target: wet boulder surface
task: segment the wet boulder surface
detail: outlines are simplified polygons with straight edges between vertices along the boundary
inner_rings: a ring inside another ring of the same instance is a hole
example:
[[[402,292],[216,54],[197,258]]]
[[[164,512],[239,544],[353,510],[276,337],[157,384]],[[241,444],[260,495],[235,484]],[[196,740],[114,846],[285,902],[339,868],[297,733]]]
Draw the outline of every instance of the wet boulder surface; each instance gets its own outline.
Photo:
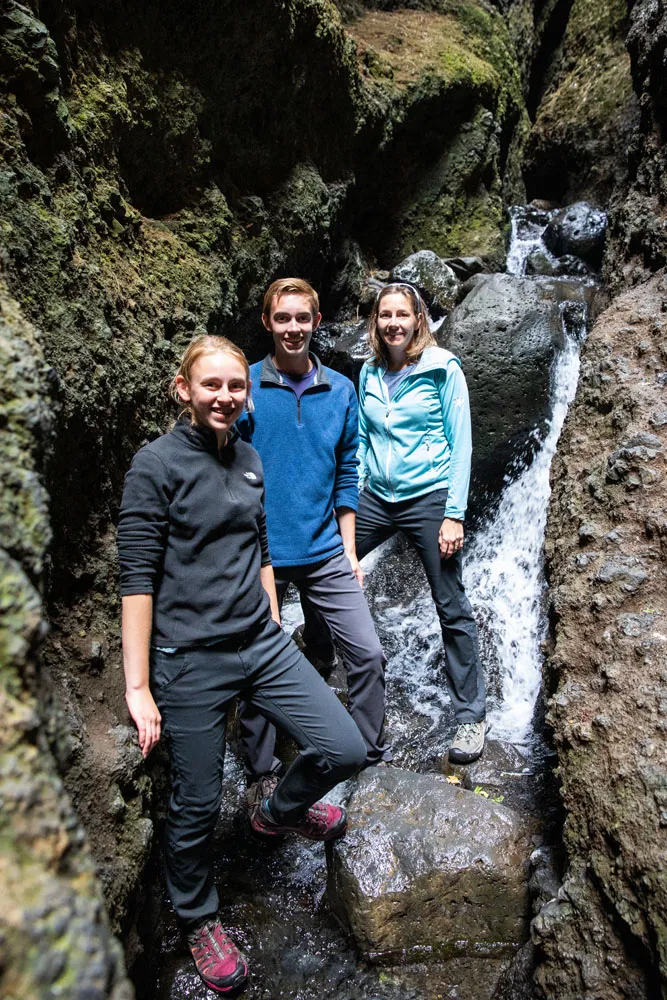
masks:
[[[581,258],[595,268],[600,269],[604,247],[604,238],[607,225],[607,216],[605,212],[592,206],[585,202],[577,202],[553,214],[546,228],[544,239],[546,245],[557,257],[570,256]]]
[[[556,280],[541,284],[516,275],[475,275],[468,284],[468,295],[450,313],[438,334],[439,342],[460,358],[468,385],[474,431],[473,490],[480,494],[497,492],[511,464],[521,466],[529,459],[537,441],[533,432],[542,433],[550,412],[549,393],[550,367],[563,341],[563,330],[559,301],[571,294],[585,302],[587,290],[567,285],[567,293]]]
[[[397,960],[436,961],[454,957],[497,957],[515,952],[527,939],[530,902],[527,885],[529,855],[532,849],[529,832],[521,818],[502,805],[450,784],[443,777],[416,774],[396,768],[372,768],[362,773],[348,806],[349,828],[346,837],[334,845],[328,887],[329,899],[336,913],[349,926],[359,949],[370,961],[394,964]]]
[[[417,288],[427,305],[432,318],[437,319],[449,312],[456,300],[458,289],[458,282],[452,268],[433,251],[423,250],[409,256],[394,268],[391,275],[391,282],[405,282]]]

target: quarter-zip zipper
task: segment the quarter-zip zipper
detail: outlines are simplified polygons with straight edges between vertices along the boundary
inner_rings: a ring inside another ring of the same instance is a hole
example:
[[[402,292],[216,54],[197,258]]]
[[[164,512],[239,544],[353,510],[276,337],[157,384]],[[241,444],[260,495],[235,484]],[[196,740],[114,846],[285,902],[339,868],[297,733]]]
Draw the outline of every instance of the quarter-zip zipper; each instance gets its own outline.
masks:
[[[391,485],[390,474],[390,467],[392,451],[391,438],[389,431],[389,420],[391,409],[391,400],[388,389],[382,377],[380,380],[382,392],[386,397],[385,428],[387,439],[387,453],[385,465],[385,476],[388,488],[391,493],[393,502],[395,499],[394,492]]]

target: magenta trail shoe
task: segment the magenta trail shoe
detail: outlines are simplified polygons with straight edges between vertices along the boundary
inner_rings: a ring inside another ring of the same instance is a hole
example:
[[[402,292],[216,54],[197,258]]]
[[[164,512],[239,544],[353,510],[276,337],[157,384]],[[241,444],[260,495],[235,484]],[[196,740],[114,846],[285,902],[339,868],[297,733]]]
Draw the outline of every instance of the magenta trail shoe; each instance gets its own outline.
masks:
[[[225,993],[240,989],[246,981],[248,973],[248,966],[242,954],[229,936],[223,930],[218,919],[212,918],[187,934],[187,940],[198,974],[206,985],[217,992]]]
[[[344,808],[321,802],[317,802],[310,807],[302,819],[284,824],[274,820],[271,814],[268,798],[258,803],[251,817],[251,825],[256,832],[271,836],[277,836],[292,832],[314,841],[327,841],[337,838],[345,833],[347,822],[346,812]]]

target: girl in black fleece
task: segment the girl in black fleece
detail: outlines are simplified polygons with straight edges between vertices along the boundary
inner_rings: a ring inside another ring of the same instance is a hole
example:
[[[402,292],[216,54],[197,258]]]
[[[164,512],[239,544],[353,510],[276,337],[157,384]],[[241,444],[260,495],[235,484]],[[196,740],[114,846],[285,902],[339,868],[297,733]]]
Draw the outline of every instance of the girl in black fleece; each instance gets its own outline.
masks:
[[[165,838],[166,881],[199,973],[206,984],[222,993],[239,988],[247,976],[246,960],[222,928],[208,851],[220,805],[227,707],[240,692],[295,738],[301,751],[269,799],[258,802],[250,821],[257,832],[275,836],[292,830],[314,840],[329,840],[345,832],[345,810],[316,801],[328,790],[363,766],[366,748],[357,728],[332,691],[281,630],[273,574],[268,551],[263,503],[264,485],[260,456],[236,435],[233,423],[250,403],[248,365],[242,351],[223,337],[198,337],[186,350],[171,390],[187,407],[172,431],[138,451],[126,479],[118,530],[123,606],[123,648],[128,708],[137,727],[140,748],[146,757],[164,733],[168,738],[172,786]]]

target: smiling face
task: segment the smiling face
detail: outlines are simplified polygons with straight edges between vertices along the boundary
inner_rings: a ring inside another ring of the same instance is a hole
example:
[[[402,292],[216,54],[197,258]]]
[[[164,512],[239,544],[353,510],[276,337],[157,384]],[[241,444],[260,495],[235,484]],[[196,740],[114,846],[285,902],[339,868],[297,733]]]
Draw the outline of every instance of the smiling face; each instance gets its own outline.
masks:
[[[190,405],[194,424],[214,430],[220,448],[225,442],[229,431],[243,411],[250,386],[243,364],[234,356],[222,351],[200,355],[192,365],[188,380],[182,375],[176,376],[175,383],[179,398]]]
[[[276,367],[285,371],[304,372],[309,368],[308,350],[312,334],[317,328],[321,319],[321,313],[313,314],[311,301],[305,294],[287,293],[275,297],[271,303],[269,315],[263,314],[262,321],[266,329],[272,334],[274,342],[274,355]]]
[[[377,328],[379,335],[386,346],[392,364],[401,364],[405,359],[405,354],[418,326],[418,318],[410,298],[401,292],[391,292],[381,298],[378,309],[377,318]]]

